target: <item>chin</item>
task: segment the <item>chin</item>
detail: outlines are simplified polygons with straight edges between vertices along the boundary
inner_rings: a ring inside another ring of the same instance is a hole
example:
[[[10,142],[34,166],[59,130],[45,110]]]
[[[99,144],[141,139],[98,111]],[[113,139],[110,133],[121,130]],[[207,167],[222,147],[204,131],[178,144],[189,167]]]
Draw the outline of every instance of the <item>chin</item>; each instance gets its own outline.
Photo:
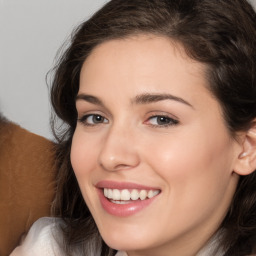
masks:
[[[132,234],[134,235],[122,234],[121,232],[117,232],[113,233],[109,232],[102,235],[103,239],[107,245],[111,248],[122,251],[127,251],[142,250],[148,248],[150,243],[148,235],[146,236],[140,234],[139,236]],[[139,234],[139,232],[136,233]]]

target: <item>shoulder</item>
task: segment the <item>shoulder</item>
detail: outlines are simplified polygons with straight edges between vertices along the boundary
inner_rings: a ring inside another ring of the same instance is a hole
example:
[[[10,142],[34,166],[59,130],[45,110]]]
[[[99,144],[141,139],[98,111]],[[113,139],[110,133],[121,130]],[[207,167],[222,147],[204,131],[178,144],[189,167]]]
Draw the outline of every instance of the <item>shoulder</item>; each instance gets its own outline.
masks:
[[[60,229],[61,220],[56,218],[41,218],[35,222],[30,229],[22,244],[13,251],[10,256],[42,256],[64,255],[62,251],[55,238],[58,237],[58,240],[62,235]]]

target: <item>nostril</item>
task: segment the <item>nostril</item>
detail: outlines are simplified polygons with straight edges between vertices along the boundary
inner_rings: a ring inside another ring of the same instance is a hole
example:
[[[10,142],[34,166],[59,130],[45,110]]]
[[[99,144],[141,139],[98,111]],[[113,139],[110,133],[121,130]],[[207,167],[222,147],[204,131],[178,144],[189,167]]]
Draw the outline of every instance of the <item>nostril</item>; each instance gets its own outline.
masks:
[[[133,166],[129,166],[124,164],[120,164],[116,166],[115,169],[116,170],[125,170],[133,168]]]
[[[135,147],[126,143],[121,143],[116,137],[115,141],[112,135],[111,140],[110,138],[103,144],[98,156],[98,162],[101,167],[105,170],[110,171],[114,171],[127,170],[136,167],[139,163],[139,157],[138,152]]]
[[[135,166],[131,166],[123,164],[111,165],[107,165],[103,163],[100,163],[100,165],[104,170],[111,171],[117,171],[128,170],[134,167]]]

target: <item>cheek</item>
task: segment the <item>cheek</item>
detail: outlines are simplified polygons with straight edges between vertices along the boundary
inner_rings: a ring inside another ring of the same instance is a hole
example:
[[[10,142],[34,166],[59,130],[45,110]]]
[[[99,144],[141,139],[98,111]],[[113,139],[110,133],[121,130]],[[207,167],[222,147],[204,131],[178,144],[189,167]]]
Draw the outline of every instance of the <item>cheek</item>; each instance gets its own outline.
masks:
[[[173,193],[175,193],[175,200],[188,199],[188,201],[193,202],[195,198],[216,196],[224,192],[230,179],[232,171],[232,160],[233,158],[232,143],[229,138],[225,133],[221,134],[217,137],[209,136],[207,132],[204,132],[200,129],[196,131],[191,129],[191,133],[189,134],[182,133],[182,137],[177,134],[171,138],[155,142],[150,141],[152,150],[147,156],[148,161],[152,167],[165,182],[167,188]]]
[[[96,168],[97,158],[96,148],[93,140],[91,140],[87,137],[81,129],[77,129],[74,134],[72,141],[70,157],[72,166],[80,188],[81,192],[86,203],[90,210],[94,213],[95,201],[94,195],[95,193],[94,188],[92,185],[92,177],[93,172]],[[95,151],[90,149],[95,148]]]
[[[151,150],[149,157],[154,165],[161,166],[161,169],[165,170],[164,173],[176,176],[192,175],[199,173],[209,172],[213,169],[218,170],[225,168],[231,164],[231,160],[233,156],[233,142],[222,125],[216,125],[216,127],[202,123],[201,126],[197,125],[192,125],[188,128],[186,127],[177,129],[173,134],[167,134],[167,136],[158,137],[157,140],[150,140]]]
[[[88,136],[85,136],[83,132],[78,128],[75,132],[72,141],[70,159],[71,157],[71,162],[74,172],[78,179],[88,175],[88,174],[95,164],[96,162],[96,157],[97,153],[96,152],[97,148],[94,141]],[[94,148],[94,150],[90,149]]]
[[[198,225],[205,220],[211,218],[213,211],[220,215],[225,214],[227,208],[234,192],[234,185],[231,181],[232,166],[230,150],[230,145],[228,141],[221,143],[213,143],[206,138],[202,138],[201,142],[191,138],[185,137],[179,139],[177,135],[177,140],[174,139],[168,143],[161,142],[161,148],[151,144],[152,152],[148,160],[151,166],[164,182],[164,191],[167,193],[163,193],[164,199],[165,219],[176,220],[170,224],[172,228],[179,230],[180,227],[191,227],[191,225]]]
[[[77,180],[82,194],[85,201],[91,212],[96,213],[95,206],[95,190],[92,179],[96,169],[97,161],[97,139],[92,136],[86,136],[82,129],[78,127],[74,134],[72,141],[70,159],[71,157],[71,163]]]

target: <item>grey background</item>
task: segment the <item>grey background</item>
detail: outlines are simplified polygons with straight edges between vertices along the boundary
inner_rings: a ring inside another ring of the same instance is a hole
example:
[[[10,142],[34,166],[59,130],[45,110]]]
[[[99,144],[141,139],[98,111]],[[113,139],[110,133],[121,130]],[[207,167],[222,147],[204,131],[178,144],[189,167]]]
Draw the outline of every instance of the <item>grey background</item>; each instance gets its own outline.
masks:
[[[54,59],[58,50],[70,34],[73,28],[89,17],[108,0],[0,0],[0,102],[0,110],[4,116],[32,132],[48,138],[52,138],[49,125],[50,109],[48,94],[48,90],[45,79],[46,73],[53,67]]]
[[[51,135],[49,122],[50,114],[50,108],[48,94],[48,89],[45,80],[46,73],[53,67],[53,61],[57,51],[71,32],[74,27],[84,20],[89,18],[96,10],[104,4],[108,0],[0,0],[0,106],[0,110],[7,118],[11,120],[32,132],[51,139]],[[256,8],[256,0],[250,0],[253,4]]]

